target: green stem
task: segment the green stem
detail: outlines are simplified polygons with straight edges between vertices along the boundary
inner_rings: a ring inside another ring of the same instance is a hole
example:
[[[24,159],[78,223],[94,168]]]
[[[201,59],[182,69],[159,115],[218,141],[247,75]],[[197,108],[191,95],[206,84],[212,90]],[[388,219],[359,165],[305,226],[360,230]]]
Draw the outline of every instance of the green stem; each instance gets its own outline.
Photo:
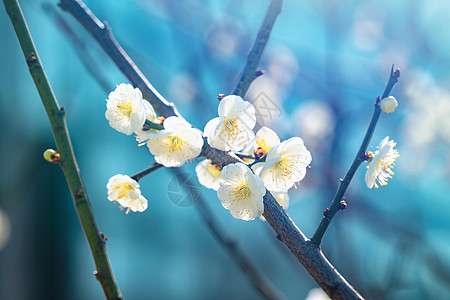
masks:
[[[61,158],[59,164],[65,174],[74,202],[76,210],[93,255],[97,270],[94,274],[99,281],[103,289],[107,299],[123,299],[117,286],[111,269],[106,250],[105,237],[99,232],[80,173],[74,154],[65,119],[65,112],[63,107],[60,107],[51,88],[43,68],[20,7],[17,0],[3,0],[4,4],[13,26],[24,54],[29,70],[37,88],[51,125],[57,148]]]
[[[337,212],[341,210],[341,202],[348,187],[352,179],[359,167],[364,161],[364,157],[382,111],[381,111],[378,99],[375,105],[373,115],[370,123],[361,145],[350,167],[343,180],[342,180],[329,208],[325,210],[323,219],[322,219],[311,240],[312,244],[320,245],[324,235],[331,221]],[[398,69],[394,71],[393,66],[392,67],[388,83],[383,94],[382,99],[389,96],[392,89],[397,82],[401,72]]]
[[[239,81],[232,94],[237,95],[244,97],[249,87],[253,80],[261,74],[257,74],[257,68],[259,64],[261,57],[269,38],[272,31],[273,26],[279,14],[281,13],[283,5],[283,0],[271,0],[271,2],[253,45],[247,57],[247,60],[240,77]]]

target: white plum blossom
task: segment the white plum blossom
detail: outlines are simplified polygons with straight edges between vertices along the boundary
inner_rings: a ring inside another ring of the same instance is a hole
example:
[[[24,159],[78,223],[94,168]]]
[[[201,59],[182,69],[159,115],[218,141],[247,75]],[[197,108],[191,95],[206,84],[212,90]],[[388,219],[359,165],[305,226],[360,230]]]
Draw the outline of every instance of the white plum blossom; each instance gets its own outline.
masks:
[[[312,158],[310,153],[305,147],[302,139],[298,137],[293,137],[273,147],[266,156],[266,161],[263,168],[260,173],[260,176],[266,187],[269,191],[279,192],[286,191],[290,188],[297,182],[301,181],[304,177],[306,173],[306,169],[311,162]]]
[[[223,98],[220,103],[218,109],[219,117],[210,120],[206,125],[204,131],[205,135],[208,139],[208,143],[215,148],[226,151],[230,150],[235,151],[239,151],[243,149],[246,144],[253,140],[255,136],[253,130],[256,124],[255,107],[249,102],[243,100],[240,96],[230,95]]]
[[[211,160],[207,159],[206,159],[197,164],[197,165],[195,169],[199,182],[204,186],[210,189],[212,189],[216,191],[219,189],[220,185],[220,178],[221,170],[218,165],[212,164]]]
[[[276,200],[282,207],[282,208],[286,210],[289,206],[289,201],[290,199],[288,194],[287,191],[272,191],[268,191],[273,195]],[[260,175],[261,172],[265,164],[265,162],[259,162],[251,166],[252,169],[256,175]],[[266,220],[262,217],[261,218],[262,220]]]
[[[398,103],[396,99],[392,96],[388,96],[390,97],[383,98],[380,103],[380,107],[383,112],[389,113],[393,113],[396,109],[398,105]]]
[[[107,101],[107,110],[105,114],[106,119],[108,120],[111,127],[120,132],[129,135],[138,130],[141,129],[146,119],[153,120],[157,117],[152,106],[147,101],[143,100],[141,91],[129,84],[121,83],[114,91],[109,94]]]
[[[156,132],[149,132],[149,137],[147,142],[147,146],[152,154],[155,156],[155,160],[166,167],[178,167],[182,165],[187,161],[196,158],[200,153],[204,143],[201,131],[194,128],[182,118],[173,116],[164,120],[164,129]]]
[[[131,211],[136,212],[142,212],[146,210],[148,206],[148,201],[141,195],[140,186],[138,182],[126,175],[118,174],[109,179],[107,184],[108,196],[108,200],[120,203],[120,209],[126,208],[126,215]]]
[[[233,217],[244,220],[251,220],[261,216],[264,211],[263,198],[266,192],[264,184],[260,178],[256,175],[243,163],[236,163],[225,166],[223,169],[220,176],[220,186],[217,193],[223,207],[229,210]]]
[[[255,154],[256,155],[262,157],[262,156],[266,156],[271,149],[275,146],[280,143],[280,140],[277,134],[271,129],[267,127],[261,127],[256,134],[256,142],[257,148]]]
[[[387,185],[388,178],[392,178],[393,173],[392,168],[396,160],[400,156],[398,150],[394,149],[396,143],[392,140],[389,141],[389,136],[387,136],[379,143],[378,150],[373,153],[369,152],[368,155],[373,157],[369,161],[366,172],[365,176],[365,180],[367,187],[371,189],[373,187],[378,188],[380,184],[382,186]]]

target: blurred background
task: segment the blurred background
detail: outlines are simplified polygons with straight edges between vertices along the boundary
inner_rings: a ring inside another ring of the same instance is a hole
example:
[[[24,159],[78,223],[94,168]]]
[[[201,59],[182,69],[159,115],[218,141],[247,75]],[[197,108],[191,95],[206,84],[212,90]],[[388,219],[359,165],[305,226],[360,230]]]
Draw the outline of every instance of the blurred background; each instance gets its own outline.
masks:
[[[312,235],[355,155],[369,123],[375,98],[383,93],[393,62],[403,73],[392,93],[400,103],[396,113],[381,116],[369,149],[373,152],[385,135],[395,140],[401,156],[397,161],[394,178],[383,188],[369,190],[364,183],[365,164],[358,171],[346,195],[348,209],[338,214],[324,238],[323,251],[332,263],[359,292],[369,299],[450,299],[450,190],[449,186],[450,100],[450,33],[447,18],[450,13],[450,2],[434,0],[364,1],[329,0],[303,1],[286,0],[261,62],[265,74],[254,81],[246,97],[257,107],[261,124],[271,127],[284,139],[294,136],[302,137],[314,160],[298,189],[290,191],[291,202],[287,212],[307,236]],[[149,210],[126,215],[107,199],[106,183],[110,177],[118,173],[131,175],[152,165],[153,159],[146,147],[138,147],[135,139],[112,130],[104,116],[107,95],[118,84],[128,81],[85,30],[68,14],[60,10],[56,1],[22,1],[21,5],[51,84],[60,103],[67,110],[67,120],[75,151],[100,230],[108,237],[107,247],[117,281],[126,299],[261,299],[260,294],[210,233],[193,205],[177,206],[168,196],[173,189],[174,173],[163,169],[141,180],[142,192],[149,201]],[[78,220],[61,170],[42,159],[42,151],[55,146],[48,120],[24,60],[4,6],[0,10],[0,102],[1,157],[0,180],[0,299],[103,299],[103,291],[91,273],[96,269]],[[160,93],[176,104],[180,112],[200,129],[217,114],[217,94],[232,92],[270,1],[232,0],[155,0],[91,1],[85,3],[102,20],[107,20],[119,42]],[[206,198],[215,220],[237,241],[239,247],[288,299],[305,299],[317,285],[263,221],[247,222],[235,219],[221,205],[214,191],[203,188],[200,193]],[[193,175],[196,162],[182,167]]]

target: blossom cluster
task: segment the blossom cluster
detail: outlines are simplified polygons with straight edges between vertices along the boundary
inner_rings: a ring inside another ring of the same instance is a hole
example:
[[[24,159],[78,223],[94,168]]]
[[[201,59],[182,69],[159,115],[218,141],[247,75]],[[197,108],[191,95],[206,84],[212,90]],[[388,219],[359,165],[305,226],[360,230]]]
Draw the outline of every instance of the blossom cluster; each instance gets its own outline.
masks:
[[[173,116],[166,119],[158,117],[150,103],[143,99],[141,91],[128,84],[121,84],[108,96],[106,118],[114,129],[127,135],[134,133],[140,146],[145,144],[157,162],[167,167],[179,167],[199,156],[206,141],[211,147],[224,151],[230,151],[243,158],[241,162],[223,166],[214,164],[211,160],[205,159],[197,164],[195,169],[199,181],[203,186],[216,191],[223,207],[230,211],[233,217],[244,220],[252,220],[264,213],[263,198],[268,190],[283,208],[287,209],[289,205],[288,190],[296,186],[305,176],[312,159],[311,154],[300,137],[293,137],[282,141],[272,129],[264,127],[254,132],[256,124],[256,111],[254,106],[237,95],[230,95],[222,98],[218,107],[218,115],[206,124],[203,132],[194,128],[181,117]],[[366,159],[369,163],[366,175],[366,183],[369,188],[385,185],[393,173],[391,169],[398,155],[398,151],[394,149],[395,143],[386,137],[380,144],[377,151],[366,154]],[[137,181],[125,175],[118,174],[112,177],[107,184],[109,201],[119,202],[122,208],[136,212],[143,212],[147,207],[147,200],[142,196]],[[382,99],[379,107],[386,112],[393,112],[398,104],[394,97]]]
[[[266,189],[272,194],[282,207],[286,209],[289,204],[288,190],[305,177],[306,169],[311,162],[311,153],[305,148],[302,138],[294,137],[282,142],[274,131],[266,127],[260,128],[255,134],[253,130],[256,125],[255,107],[249,102],[236,95],[229,95],[222,99],[218,108],[218,116],[207,123],[204,130],[207,141],[211,146],[222,150],[235,152],[242,151],[245,156],[244,160],[251,165],[237,163],[228,165],[221,168],[215,165],[209,160],[204,160],[197,165],[196,172],[200,183],[206,187],[216,190],[219,198],[224,208],[228,209],[235,218],[246,220],[252,220],[257,217],[261,217],[264,211],[263,198],[266,193]]]
[[[282,142],[274,131],[266,127],[260,128],[255,135],[256,118],[255,107],[249,102],[236,95],[230,95],[223,98],[218,107],[218,116],[207,123],[203,132],[194,128],[181,117],[158,118],[152,106],[142,96],[140,90],[128,84],[121,84],[108,96],[105,116],[112,128],[127,135],[134,134],[140,145],[146,145],[157,162],[167,167],[178,167],[199,156],[205,141],[212,147],[225,151],[239,152],[247,154],[244,162],[221,166],[215,165],[207,158],[196,165],[196,173],[201,184],[208,188],[215,190],[224,208],[228,209],[235,218],[249,220],[261,217],[264,211],[263,199],[268,189],[283,208],[287,208],[289,204],[288,190],[304,178],[307,168],[311,162],[311,155],[304,145],[303,140],[297,136]],[[118,174],[112,177],[108,183],[108,199],[120,203],[121,207],[136,212],[144,211],[147,207],[147,201],[141,194],[137,181],[125,175]]]

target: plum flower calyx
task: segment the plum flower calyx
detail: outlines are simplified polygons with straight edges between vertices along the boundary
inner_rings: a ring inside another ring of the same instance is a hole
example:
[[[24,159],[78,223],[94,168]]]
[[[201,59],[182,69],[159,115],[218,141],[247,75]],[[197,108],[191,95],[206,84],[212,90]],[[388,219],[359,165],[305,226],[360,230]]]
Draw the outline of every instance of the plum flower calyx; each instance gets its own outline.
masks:
[[[148,201],[141,195],[140,186],[137,181],[134,180],[127,175],[117,174],[109,179],[107,186],[108,194],[108,200],[116,202],[119,202],[120,206],[119,209],[126,209],[126,215],[131,211],[136,212],[142,212],[146,210],[148,206]]]
[[[155,160],[166,167],[178,167],[182,165],[187,161],[196,158],[201,152],[204,143],[202,134],[200,130],[194,128],[182,118],[173,116],[164,120],[164,129],[159,131],[148,131],[148,136],[147,146],[152,154],[155,156]]]
[[[152,106],[148,102],[143,99],[141,91],[129,84],[121,83],[114,91],[109,94],[107,101],[107,110],[105,114],[106,119],[108,120],[111,127],[120,132],[129,135],[136,131],[140,130],[145,122],[145,120],[154,121],[156,118],[156,114]]]
[[[213,119],[208,122],[205,127],[204,132],[209,144],[213,147],[225,151],[231,150],[234,151],[239,151],[243,149],[245,145],[252,141],[255,136],[253,132],[256,122],[255,107],[249,102],[243,100],[240,96],[230,95],[223,98],[220,102],[218,109],[218,113],[219,117]]]
[[[380,184],[382,186],[387,185],[388,179],[394,175],[392,168],[397,158],[400,156],[397,149],[393,149],[397,144],[392,140],[389,141],[389,137],[387,135],[380,143],[377,151],[366,154],[368,158],[368,162],[367,171],[365,175],[365,180],[367,187],[371,189],[373,187],[378,188]]]
[[[263,197],[266,193],[266,190],[262,181],[257,175],[253,174],[251,170],[243,163],[236,163],[225,166],[223,169],[220,176],[220,186],[217,193],[223,207],[230,211],[233,217],[244,220],[251,220],[261,216],[264,211]]]
[[[396,99],[392,96],[388,96],[390,97],[383,98],[380,103],[380,107],[383,112],[389,113],[393,113],[396,109],[398,105],[398,103]]]
[[[312,161],[311,153],[305,147],[302,139],[298,137],[293,137],[273,147],[267,155],[265,164],[260,173],[260,176],[268,190],[276,192],[286,191],[304,178],[306,174],[306,169]]]

